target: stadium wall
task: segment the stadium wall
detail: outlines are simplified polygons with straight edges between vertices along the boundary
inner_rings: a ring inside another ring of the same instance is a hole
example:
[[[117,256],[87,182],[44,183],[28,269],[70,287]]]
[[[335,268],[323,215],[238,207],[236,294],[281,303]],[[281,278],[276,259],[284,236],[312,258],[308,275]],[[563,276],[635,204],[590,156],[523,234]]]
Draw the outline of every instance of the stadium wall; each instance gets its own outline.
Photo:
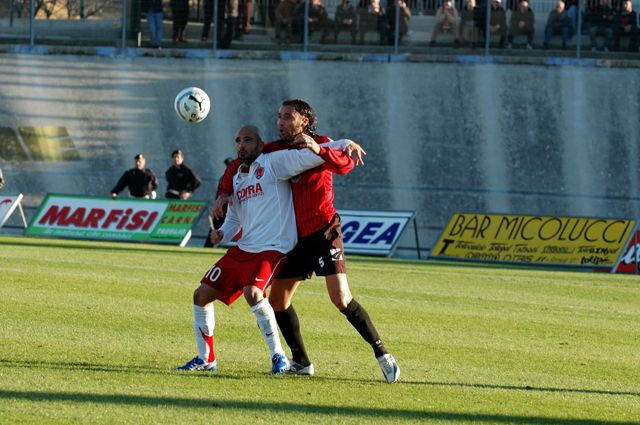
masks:
[[[144,151],[148,165],[161,177],[160,194],[164,193],[164,172],[170,164],[170,152],[179,146],[186,152],[186,159],[205,180],[195,199],[211,200],[226,157],[235,155],[233,141],[236,129],[250,122],[263,130],[265,139],[275,139],[277,109],[283,99],[298,97],[308,100],[319,113],[319,132],[335,138],[351,137],[367,148],[366,165],[347,176],[336,176],[336,206],[347,209],[416,210],[421,246],[429,249],[453,212],[463,212],[620,217],[639,218],[640,75],[636,69],[594,67],[435,63],[382,63],[225,60],[189,58],[116,58],[84,56],[3,55],[0,65],[0,165],[8,181],[4,194],[24,192],[27,205],[36,206],[46,192],[98,195],[107,195],[124,169],[132,167],[134,154]],[[180,89],[191,84],[205,89],[212,97],[212,113],[203,123],[191,125],[178,121],[171,102]],[[69,137],[50,137],[38,153],[38,141],[26,140],[24,127],[66,127]],[[415,245],[411,225],[399,245],[411,248]],[[77,160],[60,160],[59,153],[77,150]],[[22,157],[7,147],[14,143],[25,153]]]

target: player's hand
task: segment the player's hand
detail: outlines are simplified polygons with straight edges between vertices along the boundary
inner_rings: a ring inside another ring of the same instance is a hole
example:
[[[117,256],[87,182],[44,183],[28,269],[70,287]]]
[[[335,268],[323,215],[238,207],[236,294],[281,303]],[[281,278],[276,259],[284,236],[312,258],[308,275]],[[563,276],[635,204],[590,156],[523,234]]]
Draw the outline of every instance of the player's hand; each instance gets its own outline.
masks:
[[[316,155],[320,153],[320,145],[310,136],[306,134],[300,134],[294,139],[294,143],[298,149],[306,148],[313,152]]]
[[[354,157],[355,165],[364,165],[364,160],[362,159],[366,156],[366,152],[358,143],[352,142],[344,149],[347,154]]]
[[[118,197],[118,194],[116,193],[111,193],[111,197],[114,199]]]
[[[191,193],[187,191],[182,191],[180,195],[180,199],[183,200],[187,200],[191,197]]]
[[[210,240],[212,244],[217,245],[223,239],[224,233],[223,231],[219,230],[212,230],[210,234]]]
[[[215,202],[214,207],[212,212],[212,216],[216,219],[221,219],[225,215],[223,207],[230,202],[230,196],[225,194],[220,194],[222,195],[219,195]]]

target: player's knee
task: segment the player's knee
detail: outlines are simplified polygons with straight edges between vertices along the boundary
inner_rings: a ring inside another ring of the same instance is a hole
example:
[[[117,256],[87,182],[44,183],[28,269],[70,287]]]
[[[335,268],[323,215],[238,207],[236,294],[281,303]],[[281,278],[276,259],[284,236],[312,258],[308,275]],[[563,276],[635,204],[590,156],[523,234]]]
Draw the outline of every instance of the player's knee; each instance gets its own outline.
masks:
[[[205,285],[201,285],[193,292],[193,304],[200,306],[204,306],[212,302],[216,299],[213,289]]]
[[[285,301],[281,298],[276,296],[275,297],[273,293],[270,293],[269,298],[269,302],[274,310],[275,311],[282,311],[284,310],[289,306],[285,305]]]
[[[264,297],[264,292],[259,288],[255,286],[244,286],[243,291],[246,301],[252,306],[256,304],[261,301]]]
[[[352,299],[351,294],[340,293],[338,294],[331,294],[330,297],[332,302],[338,310],[342,311],[343,310],[347,308]]]

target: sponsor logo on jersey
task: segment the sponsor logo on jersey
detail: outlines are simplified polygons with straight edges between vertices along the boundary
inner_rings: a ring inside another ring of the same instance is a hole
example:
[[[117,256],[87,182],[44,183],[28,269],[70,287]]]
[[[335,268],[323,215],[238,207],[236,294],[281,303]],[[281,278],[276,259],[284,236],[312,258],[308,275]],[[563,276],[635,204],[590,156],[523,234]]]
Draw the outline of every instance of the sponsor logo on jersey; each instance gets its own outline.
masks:
[[[259,182],[254,185],[252,184],[242,188],[237,191],[237,198],[241,203],[251,198],[264,195],[264,192]]]
[[[256,179],[260,179],[264,174],[264,168],[260,166],[256,169],[255,175]]]

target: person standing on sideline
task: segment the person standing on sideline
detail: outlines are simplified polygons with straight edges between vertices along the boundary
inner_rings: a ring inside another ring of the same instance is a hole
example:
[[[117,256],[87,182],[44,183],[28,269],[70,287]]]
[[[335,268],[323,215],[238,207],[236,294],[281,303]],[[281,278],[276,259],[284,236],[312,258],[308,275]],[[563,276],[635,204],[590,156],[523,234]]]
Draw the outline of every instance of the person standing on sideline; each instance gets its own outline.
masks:
[[[234,202],[229,204],[226,220],[220,229],[211,233],[211,240],[213,244],[226,243],[242,229],[242,233],[237,246],[231,247],[227,252],[203,277],[193,295],[194,331],[198,355],[177,369],[184,371],[201,370],[215,372],[218,366],[214,349],[214,334],[215,322],[213,301],[218,300],[229,306],[243,294],[256,318],[263,337],[270,350],[272,363],[271,374],[282,374],[288,370],[289,364],[281,344],[272,307],[264,296],[266,290],[286,255],[297,242],[291,188],[287,180],[310,168],[320,165],[325,161],[341,161],[346,164],[352,161],[349,155],[341,151],[334,151],[305,140],[301,141],[302,150],[288,150],[262,155],[263,143],[256,126],[245,126],[238,131],[235,141],[238,158],[243,162],[233,177]]]
[[[112,198],[116,198],[121,191],[127,186],[130,196],[135,198],[156,199],[156,190],[158,186],[158,181],[154,172],[150,169],[145,168],[146,161],[144,155],[141,153],[134,157],[135,163],[135,167],[124,172],[120,179],[111,191]]]
[[[297,314],[292,304],[292,299],[301,281],[310,278],[313,272],[318,276],[324,276],[329,296],[332,302],[371,347],[387,382],[392,383],[399,379],[400,369],[395,359],[386,349],[366,310],[353,298],[347,281],[340,218],[333,204],[334,194],[332,182],[332,172],[340,171],[325,164],[301,174],[291,181],[298,237],[298,243],[289,255],[282,271],[276,275],[269,297],[270,302],[274,309],[278,325],[292,353],[291,374],[314,375],[314,367],[307,354],[302,337]],[[315,111],[307,102],[299,99],[283,101],[278,114],[278,124],[280,139],[266,146],[271,149],[295,148],[294,141],[298,138],[312,139],[321,144],[330,141],[328,137],[316,135],[318,121]],[[230,193],[229,178],[235,173],[233,164],[228,168],[218,188],[219,197],[213,213],[219,214]],[[363,151],[356,149],[357,163],[361,163]]]
[[[168,187],[165,197],[169,199],[177,199],[186,200],[190,198],[195,190],[202,184],[200,179],[190,166],[184,163],[184,153],[179,149],[173,151],[172,156],[173,163],[165,173]]]
[[[172,11],[173,25],[173,41],[177,43],[186,43],[188,42],[185,37],[185,33],[188,21],[189,13],[189,0],[171,0],[170,3]]]
[[[161,48],[163,36],[163,16],[164,18],[162,0],[144,0],[143,8],[146,12],[146,18],[150,36],[150,42],[152,47],[157,48]]]
[[[0,188],[1,190],[4,186],[5,182],[2,172],[1,168],[0,171]]]

